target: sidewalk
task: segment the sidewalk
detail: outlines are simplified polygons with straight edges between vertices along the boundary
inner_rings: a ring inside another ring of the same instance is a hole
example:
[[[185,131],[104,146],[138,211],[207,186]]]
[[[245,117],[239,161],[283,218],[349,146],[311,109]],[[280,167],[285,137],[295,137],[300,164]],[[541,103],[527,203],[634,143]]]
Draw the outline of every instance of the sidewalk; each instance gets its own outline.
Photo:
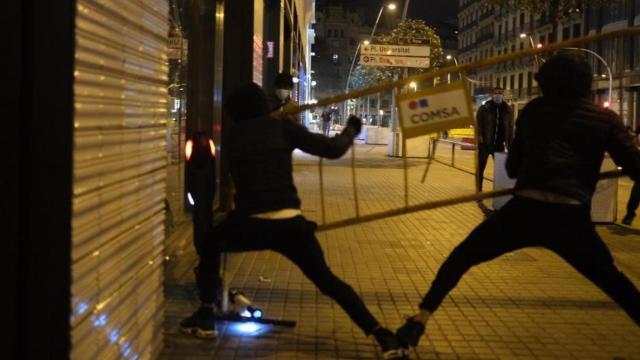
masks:
[[[433,318],[417,352],[417,359],[640,359],[640,329],[599,290],[552,254],[541,249],[527,249],[470,270]],[[373,339],[365,337],[340,308],[323,295],[287,260],[272,252],[231,255],[228,269],[231,287],[242,289],[270,318],[296,320],[299,325],[294,329],[259,327],[251,334],[242,334],[235,324],[221,324],[220,337],[213,341],[198,340],[178,333],[176,324],[198,306],[191,269],[196,261],[190,242],[190,229],[184,228],[171,239],[166,285],[167,300],[164,359],[379,359]],[[403,316],[412,313],[445,257],[484,217],[475,203],[420,212],[317,234],[332,270],[355,288],[381,323],[394,329],[403,323]],[[356,149],[358,194],[361,215],[404,206],[402,160],[386,158],[384,146],[358,145]],[[473,192],[473,176],[434,162],[425,184],[419,184],[426,160],[411,159],[409,177],[410,205]],[[355,215],[349,153],[343,159],[324,162],[326,220],[330,222]],[[633,228],[611,225],[597,228],[610,247],[620,268],[640,287],[640,221],[636,220]],[[295,178],[302,199],[304,216],[321,223],[317,159],[296,153]],[[456,163],[471,165],[471,152],[456,153]],[[620,185],[620,203],[625,204],[629,189]]]

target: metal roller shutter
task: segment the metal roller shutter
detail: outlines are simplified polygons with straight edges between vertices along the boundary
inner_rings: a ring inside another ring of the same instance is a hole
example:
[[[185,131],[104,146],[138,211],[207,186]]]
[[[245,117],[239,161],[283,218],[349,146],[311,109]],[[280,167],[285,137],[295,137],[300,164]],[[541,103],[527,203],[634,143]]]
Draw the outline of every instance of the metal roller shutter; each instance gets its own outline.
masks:
[[[162,347],[164,219],[166,148],[165,128],[168,116],[167,74],[168,0],[78,0],[76,23],[74,149],[72,243],[72,359],[147,359],[157,357]]]

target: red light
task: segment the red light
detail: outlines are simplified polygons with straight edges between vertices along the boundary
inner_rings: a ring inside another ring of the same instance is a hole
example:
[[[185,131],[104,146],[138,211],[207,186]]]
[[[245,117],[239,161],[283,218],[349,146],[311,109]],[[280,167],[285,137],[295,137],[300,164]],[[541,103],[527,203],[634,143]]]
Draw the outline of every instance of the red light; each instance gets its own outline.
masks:
[[[188,140],[185,145],[185,156],[187,161],[190,160],[192,154],[193,148],[193,142],[192,140]]]
[[[212,156],[216,157],[216,150],[215,145],[212,139],[209,139],[209,145],[211,152]]]

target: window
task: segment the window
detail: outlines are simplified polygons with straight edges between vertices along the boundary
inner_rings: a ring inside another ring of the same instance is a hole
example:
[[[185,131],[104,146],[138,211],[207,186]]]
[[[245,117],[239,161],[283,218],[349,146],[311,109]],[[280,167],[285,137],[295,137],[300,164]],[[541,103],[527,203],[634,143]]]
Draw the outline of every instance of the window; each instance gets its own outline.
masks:
[[[500,87],[500,79],[498,76],[496,79],[496,87]]]
[[[567,27],[564,27],[562,33],[562,40],[568,40],[570,37],[570,29],[567,25]]]
[[[343,38],[344,36],[344,30],[340,30],[340,37]]]
[[[523,84],[523,73],[519,73],[518,78],[518,88],[521,89],[524,87]]]
[[[579,37],[582,35],[581,32],[581,24],[579,23],[573,25],[573,36],[574,38]]]
[[[522,13],[520,15],[520,27],[523,28],[525,23],[525,15],[526,14]]]
[[[539,44],[543,44],[543,46],[546,42],[545,41],[545,35],[541,35],[539,38]]]
[[[507,83],[507,78],[506,76],[502,78],[502,88],[505,89],[506,89]]]
[[[510,78],[510,89],[514,89],[515,87],[515,75],[511,75]]]

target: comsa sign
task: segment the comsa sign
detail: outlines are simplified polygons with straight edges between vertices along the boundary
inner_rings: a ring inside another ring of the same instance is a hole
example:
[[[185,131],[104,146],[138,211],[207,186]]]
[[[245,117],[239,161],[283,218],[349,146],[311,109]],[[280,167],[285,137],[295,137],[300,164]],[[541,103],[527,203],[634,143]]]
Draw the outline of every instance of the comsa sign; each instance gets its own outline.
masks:
[[[441,85],[421,91],[401,95],[397,97],[401,128],[405,138],[409,138],[454,128],[458,128],[474,124],[473,112],[467,87],[462,80],[451,84]]]

